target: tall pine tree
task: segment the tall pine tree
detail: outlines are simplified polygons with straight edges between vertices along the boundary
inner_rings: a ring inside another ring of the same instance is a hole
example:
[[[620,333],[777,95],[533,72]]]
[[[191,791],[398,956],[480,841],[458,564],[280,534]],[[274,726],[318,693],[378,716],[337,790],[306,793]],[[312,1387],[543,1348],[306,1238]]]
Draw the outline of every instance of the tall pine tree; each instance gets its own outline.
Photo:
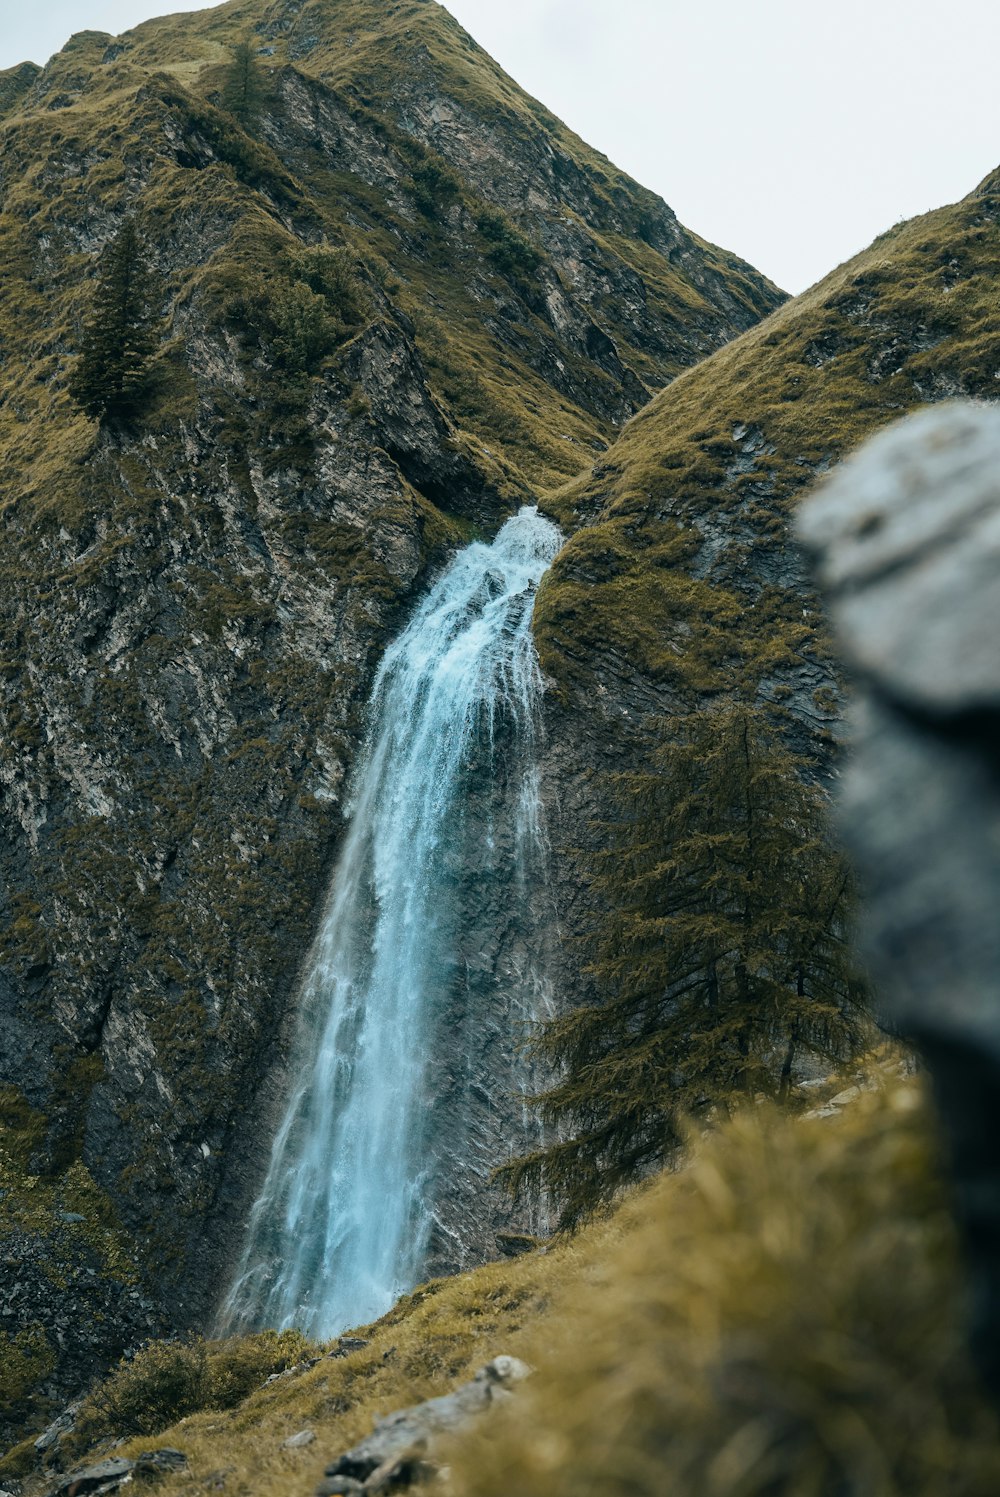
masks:
[[[69,392],[87,414],[101,419],[131,414],[147,387],[150,362],[158,342],[160,286],[149,267],[139,233],[132,219],[126,219],[117,235],[106,245],[90,312],[84,324],[78,361],[68,381]]]
[[[786,1096],[797,1057],[808,1051],[836,1062],[856,1051],[863,1033],[863,987],[852,966],[843,931],[851,892],[848,871],[826,837],[825,795],[802,779],[802,764],[784,747],[759,710],[733,702],[669,720],[650,769],[612,777],[612,816],[601,826],[602,848],[594,857],[592,887],[608,910],[595,934],[590,968],[599,1000],[548,1022],[537,1041],[537,1052],[559,1078],[537,1101],[557,1141],[500,1172],[514,1193],[545,1188],[561,1203],[561,1225],[572,1226],[630,1182],[666,1160],[680,1142],[682,1120],[757,1095]]]
[[[237,118],[244,129],[250,129],[256,123],[265,104],[267,91],[264,74],[250,41],[244,40],[235,45],[222,90],[222,107]]]

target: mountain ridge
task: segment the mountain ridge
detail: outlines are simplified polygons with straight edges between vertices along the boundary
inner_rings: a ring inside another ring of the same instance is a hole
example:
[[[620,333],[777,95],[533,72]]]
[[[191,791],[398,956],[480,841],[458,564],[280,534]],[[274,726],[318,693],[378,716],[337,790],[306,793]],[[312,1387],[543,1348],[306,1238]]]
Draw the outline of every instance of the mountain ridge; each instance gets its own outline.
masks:
[[[807,659],[820,673],[816,691],[837,691],[820,611],[812,606],[812,585],[789,529],[789,515],[806,487],[875,429],[920,402],[957,396],[995,397],[1000,371],[1000,330],[994,310],[999,173],[992,173],[962,200],[889,229],[869,247],[655,396],[596,465],[553,495],[550,508],[572,536],[543,585],[536,622],[545,667],[562,692],[573,689],[572,653],[603,630],[606,638],[616,638],[615,618],[628,622],[629,611],[620,606],[630,581],[651,588],[646,604],[659,623],[660,644],[671,638],[671,601],[692,630],[704,627],[699,649],[690,651],[691,681],[685,682],[685,642],[674,630],[671,648],[655,659],[650,647],[637,638],[634,659],[649,678],[672,679],[675,693],[712,687],[698,675],[713,644],[729,670],[736,660],[723,635],[736,616],[748,680],[765,681],[770,670],[790,671]],[[833,705],[812,714],[800,693],[797,712],[820,754],[840,709]],[[810,609],[808,625],[783,617],[777,592],[791,587]],[[575,569],[588,576],[585,614],[577,606],[571,579]],[[570,620],[583,626],[583,635],[564,632]],[[773,688],[788,688],[790,680],[774,677]],[[669,600],[671,577],[682,590]]]

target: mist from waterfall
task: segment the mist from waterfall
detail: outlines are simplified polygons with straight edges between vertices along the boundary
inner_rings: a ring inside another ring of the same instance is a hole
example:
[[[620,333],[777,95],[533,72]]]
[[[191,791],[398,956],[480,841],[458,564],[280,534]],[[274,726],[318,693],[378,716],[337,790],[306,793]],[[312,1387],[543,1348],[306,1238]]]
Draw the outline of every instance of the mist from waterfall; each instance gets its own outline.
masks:
[[[305,982],[292,1073],[297,1079],[274,1143],[264,1186],[253,1208],[242,1259],[222,1314],[225,1329],[296,1326],[321,1339],[380,1315],[420,1279],[433,1223],[435,1175],[428,1068],[445,994],[455,989],[464,845],[475,846],[480,868],[491,863],[492,833],[489,825],[470,825],[469,790],[473,775],[492,772],[494,754],[503,760],[502,796],[515,829],[509,867],[495,872],[509,883],[511,900],[531,901],[526,872],[537,862],[543,836],[535,745],[541,682],[530,626],[536,586],[562,542],[558,529],[531,507],[507,521],[491,544],[474,542],[455,556],[382,660],[371,694],[368,731],[347,809],[349,824]],[[528,956],[501,979],[518,990],[508,995],[510,1012],[528,1023],[544,1002],[545,978]]]

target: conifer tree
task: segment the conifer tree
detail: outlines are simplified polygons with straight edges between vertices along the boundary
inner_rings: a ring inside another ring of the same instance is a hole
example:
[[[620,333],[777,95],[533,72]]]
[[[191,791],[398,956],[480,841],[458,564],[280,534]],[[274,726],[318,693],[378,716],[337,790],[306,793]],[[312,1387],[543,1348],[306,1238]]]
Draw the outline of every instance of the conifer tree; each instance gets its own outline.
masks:
[[[514,1194],[545,1188],[561,1203],[561,1225],[572,1226],[622,1187],[665,1161],[680,1141],[683,1117],[731,1107],[740,1097],[787,1096],[797,1055],[808,1051],[838,1061],[856,1051],[863,1031],[863,985],[853,970],[843,934],[851,883],[843,862],[826,838],[824,794],[801,778],[802,763],[783,746],[758,709],[731,703],[669,720],[650,769],[612,777],[613,816],[601,825],[602,849],[594,857],[592,884],[608,910],[595,934],[590,968],[598,1000],[548,1022],[537,1041],[537,1052],[559,1078],[537,1101],[557,1141],[499,1172]]]
[[[105,249],[89,315],[85,321],[78,362],[69,379],[69,392],[87,415],[103,418],[130,414],[146,387],[150,362],[159,338],[159,282],[149,268],[141,238],[133,221],[128,218]]]
[[[236,117],[245,129],[251,128],[256,122],[265,104],[267,91],[264,74],[250,41],[243,40],[233,49],[233,57],[228,69],[222,93],[222,107]]]

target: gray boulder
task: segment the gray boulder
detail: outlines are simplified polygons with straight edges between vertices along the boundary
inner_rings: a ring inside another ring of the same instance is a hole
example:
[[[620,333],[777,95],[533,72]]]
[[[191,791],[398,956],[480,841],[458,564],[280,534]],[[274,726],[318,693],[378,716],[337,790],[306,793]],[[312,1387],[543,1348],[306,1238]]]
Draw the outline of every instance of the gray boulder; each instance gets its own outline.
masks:
[[[950,1148],[957,1210],[973,1274],[973,1340],[985,1375],[1000,1391],[1000,409],[957,401],[927,409],[876,436],[839,469],[800,513],[799,535],[815,559],[844,659],[856,682],[852,737],[840,800],[843,831],[856,860],[865,895],[862,937],[887,1026],[916,1042],[928,1064]]]
[[[97,1494],[114,1490],[125,1482],[131,1479],[134,1463],[127,1458],[110,1458],[97,1463],[71,1471],[61,1478],[57,1486],[52,1489],[54,1497],[80,1497],[84,1494]]]

